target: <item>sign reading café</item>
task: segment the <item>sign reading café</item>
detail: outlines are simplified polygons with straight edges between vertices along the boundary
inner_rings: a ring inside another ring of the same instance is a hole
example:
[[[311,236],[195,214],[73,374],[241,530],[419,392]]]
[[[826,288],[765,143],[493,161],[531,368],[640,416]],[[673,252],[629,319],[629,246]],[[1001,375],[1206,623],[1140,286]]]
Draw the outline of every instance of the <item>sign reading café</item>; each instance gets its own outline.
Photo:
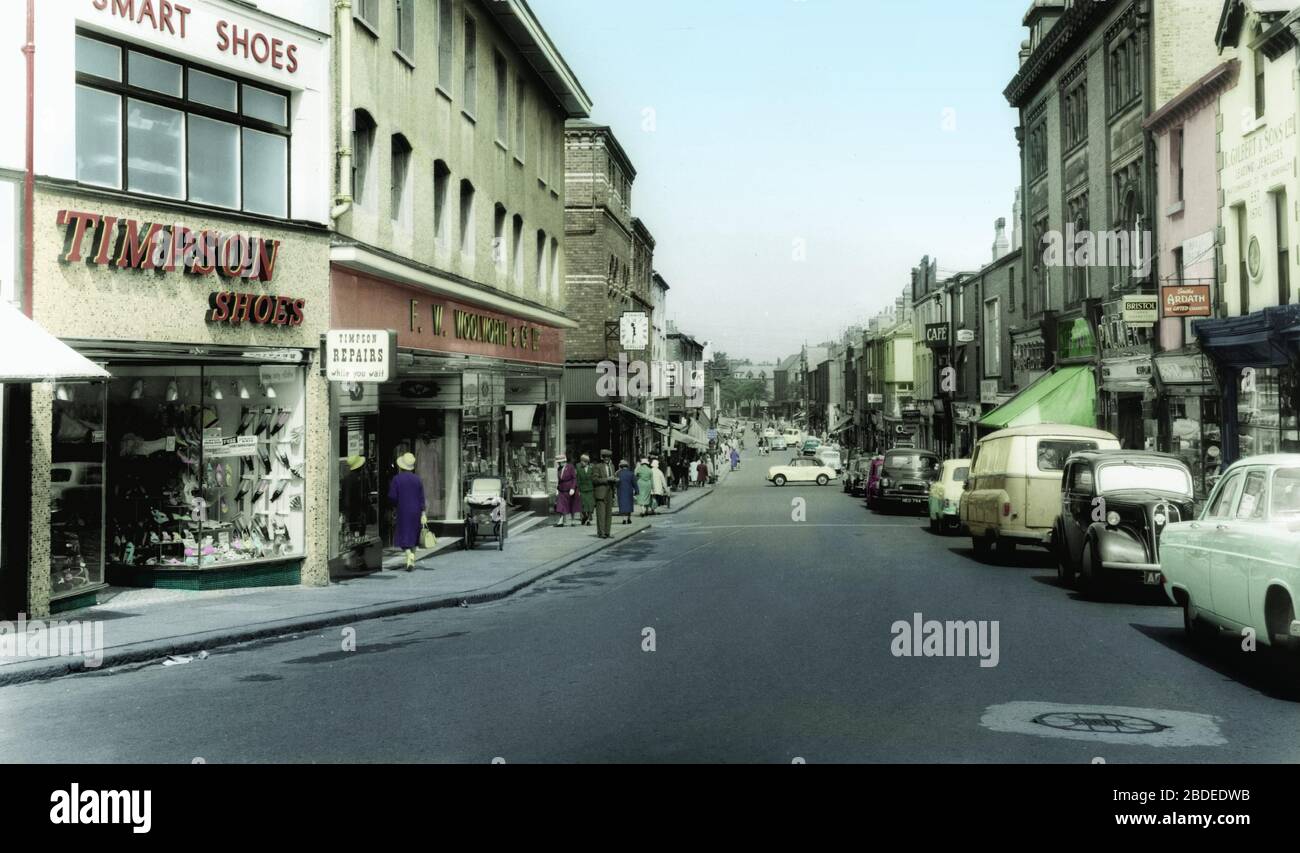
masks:
[[[212,276],[232,282],[229,288],[210,292],[206,320],[210,323],[244,324],[294,327],[303,324],[306,299],[249,290],[253,283],[272,282],[281,241],[209,229],[193,230],[179,223],[146,222],[99,213],[64,209],[57,212],[57,224],[65,229],[61,262],[68,264],[78,263],[141,273],[169,274],[178,273],[203,279]]]

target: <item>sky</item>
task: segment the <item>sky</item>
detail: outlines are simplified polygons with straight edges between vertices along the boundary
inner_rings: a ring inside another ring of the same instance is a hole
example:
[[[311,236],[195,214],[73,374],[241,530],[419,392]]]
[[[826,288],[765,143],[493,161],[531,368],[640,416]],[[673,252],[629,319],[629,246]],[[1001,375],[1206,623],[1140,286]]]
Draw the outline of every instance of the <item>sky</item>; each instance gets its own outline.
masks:
[[[592,120],[610,125],[637,169],[631,207],[656,238],[655,266],[669,283],[668,315],[680,328],[733,357],[772,361],[865,322],[910,285],[910,271],[926,255],[937,258],[942,272],[977,269],[991,260],[995,218],[1010,217],[1018,177],[1017,116],[1001,94],[1017,70],[1027,0],[528,0],[534,11],[594,102]]]

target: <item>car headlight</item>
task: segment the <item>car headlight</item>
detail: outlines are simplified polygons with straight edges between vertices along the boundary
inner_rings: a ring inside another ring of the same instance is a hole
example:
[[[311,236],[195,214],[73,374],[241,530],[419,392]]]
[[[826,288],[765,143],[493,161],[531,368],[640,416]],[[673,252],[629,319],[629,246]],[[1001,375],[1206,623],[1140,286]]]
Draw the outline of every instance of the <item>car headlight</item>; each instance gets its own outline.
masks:
[[[887,488],[892,484],[888,478],[882,478],[880,481],[880,486]]]
[[[1115,527],[1119,525],[1121,519],[1119,514],[1114,511],[1107,512],[1106,520],[1107,526]]]

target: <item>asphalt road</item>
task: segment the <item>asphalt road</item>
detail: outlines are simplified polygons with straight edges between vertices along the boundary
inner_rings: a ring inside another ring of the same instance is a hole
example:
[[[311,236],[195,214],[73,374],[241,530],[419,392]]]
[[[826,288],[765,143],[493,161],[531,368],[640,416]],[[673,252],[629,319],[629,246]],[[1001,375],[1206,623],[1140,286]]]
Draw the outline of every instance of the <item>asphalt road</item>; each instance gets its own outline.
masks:
[[[1275,762],[1300,761],[1300,708],[1274,656],[1242,652],[1228,636],[1204,653],[1183,641],[1179,612],[1154,597],[1092,602],[1058,587],[1046,553],[1023,552],[1007,567],[976,562],[966,539],[929,534],[921,517],[875,515],[834,485],[773,487],[762,480],[769,461],[750,451],[741,469],[718,493],[635,538],[499,603],[357,623],[355,651],[344,651],[340,629],[228,649],[183,666],[150,665],[0,689],[0,761],[146,762],[423,762],[864,762]],[[980,657],[895,656],[894,623],[923,619],[998,622],[997,666],[980,666]],[[525,548],[545,527],[513,540],[509,547]],[[797,500],[805,501],[804,521],[794,521]]]

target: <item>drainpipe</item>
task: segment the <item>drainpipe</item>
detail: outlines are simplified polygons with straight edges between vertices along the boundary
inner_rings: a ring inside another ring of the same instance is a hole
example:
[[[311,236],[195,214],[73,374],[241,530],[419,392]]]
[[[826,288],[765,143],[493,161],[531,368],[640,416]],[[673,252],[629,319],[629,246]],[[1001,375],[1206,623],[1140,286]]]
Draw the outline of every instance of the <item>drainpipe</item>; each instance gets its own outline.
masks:
[[[28,317],[32,317],[33,288],[34,204],[34,34],[35,0],[27,0],[26,31],[26,42],[21,50],[25,54],[26,74],[25,163],[23,231],[24,279],[23,283],[22,308]]]
[[[350,63],[352,25],[351,18],[352,0],[335,0],[337,46],[339,53],[337,86],[339,95],[338,138],[336,145],[336,159],[338,166],[338,179],[337,192],[330,214],[332,220],[336,220],[349,210],[353,201],[350,184],[352,164],[351,133],[352,108]]]

